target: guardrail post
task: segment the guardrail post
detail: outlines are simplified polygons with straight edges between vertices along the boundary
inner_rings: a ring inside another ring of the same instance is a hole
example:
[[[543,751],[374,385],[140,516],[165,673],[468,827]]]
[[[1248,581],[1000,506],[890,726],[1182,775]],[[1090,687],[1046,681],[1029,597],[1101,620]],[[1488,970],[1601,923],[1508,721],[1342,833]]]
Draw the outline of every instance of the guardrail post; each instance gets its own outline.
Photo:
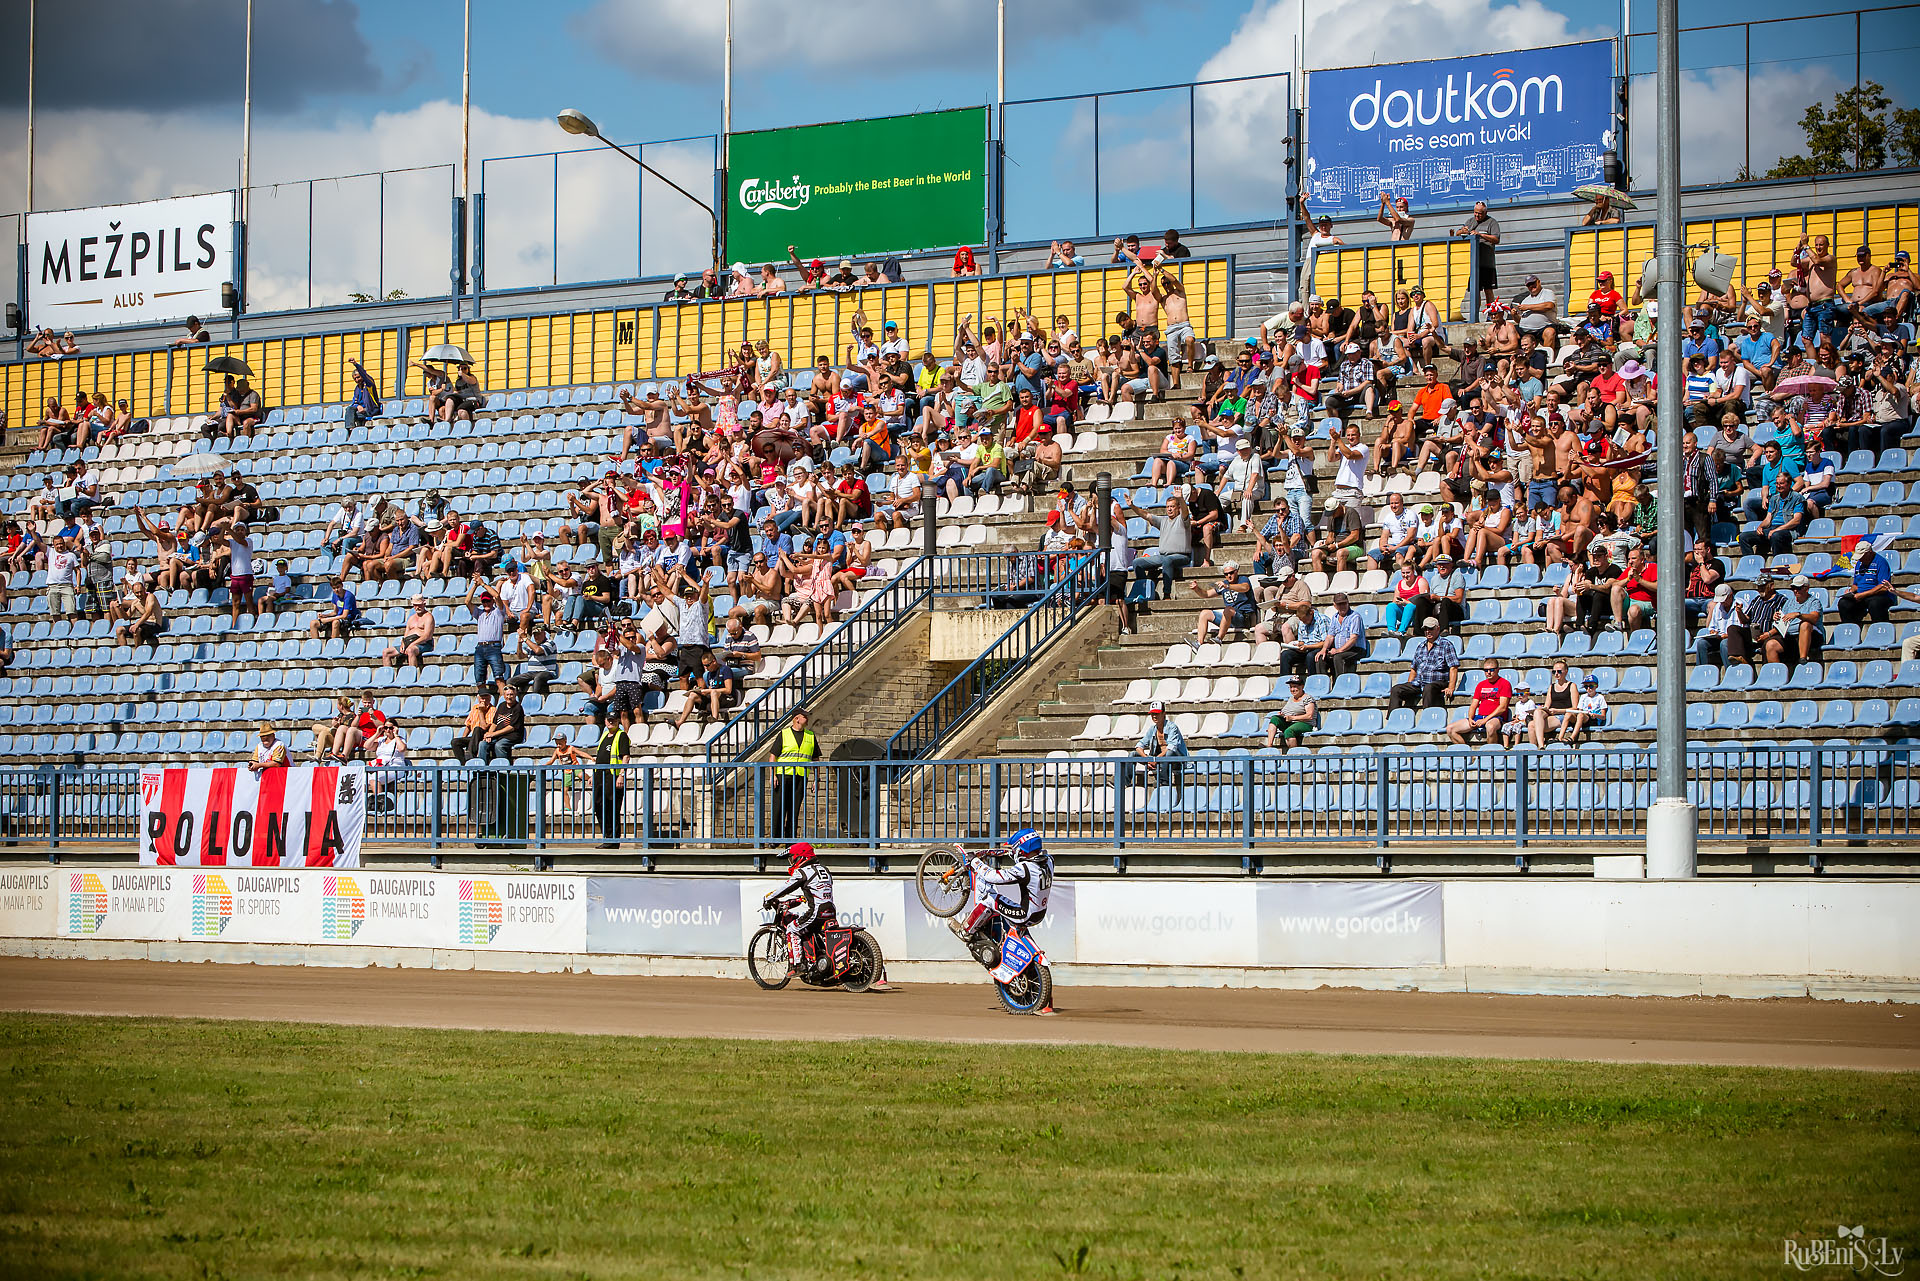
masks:
[[[988,764],[988,798],[990,807],[988,817],[988,831],[990,839],[996,843],[1000,840],[1001,786],[1000,763],[996,760]]]
[[[1809,802],[1809,839],[1812,846],[1818,849],[1822,842],[1823,824],[1821,820],[1824,801],[1824,785],[1823,780],[1826,751],[1821,747],[1816,747],[1811,751],[1812,759],[1809,772],[1810,797]]]
[[[1388,844],[1389,802],[1387,756],[1376,756],[1374,771],[1376,830],[1376,847],[1385,848]]]
[[[1516,789],[1514,806],[1515,818],[1515,847],[1524,850],[1528,842],[1528,827],[1530,819],[1530,812],[1527,802],[1529,779],[1529,756],[1523,753],[1514,758],[1514,774],[1510,785]]]
[[[475,318],[481,317],[484,288],[485,225],[485,194],[483,190],[473,196],[473,210],[472,269],[470,274],[473,304],[472,313]]]
[[[754,842],[757,848],[767,837],[765,782],[765,774],[763,770],[749,766],[751,782],[751,810],[753,817],[753,832]]]
[[[641,765],[641,803],[640,807],[641,843],[643,849],[650,849],[652,844],[654,771],[656,767],[652,765]]]
[[[449,270],[451,319],[458,321],[461,317],[462,300],[466,287],[466,201],[456,193],[451,199],[451,226],[450,249],[451,262]]]
[[[936,509],[939,490],[932,478],[923,478],[921,485],[921,510],[923,537],[923,555],[930,558],[937,554],[937,526]]]
[[[1111,808],[1114,822],[1113,843],[1116,848],[1124,847],[1127,824],[1125,805],[1127,790],[1127,779],[1132,769],[1131,760],[1113,762],[1112,768],[1112,786],[1113,792]]]
[[[50,851],[58,849],[60,839],[63,792],[60,772],[56,771],[49,776],[48,807],[48,830]],[[50,862],[58,859],[50,855]]]
[[[1244,848],[1252,848],[1254,835],[1255,791],[1254,758],[1250,754],[1242,760],[1241,766],[1243,799],[1242,808],[1242,844]]]
[[[432,784],[429,800],[429,828],[430,848],[437,850],[441,846],[442,831],[444,766],[436,765],[432,767],[431,780]]]
[[[536,850],[544,849],[546,844],[546,792],[547,772],[544,766],[534,765],[529,784],[534,791],[533,804],[534,845]],[[545,870],[545,860],[537,854],[534,861],[536,871]]]

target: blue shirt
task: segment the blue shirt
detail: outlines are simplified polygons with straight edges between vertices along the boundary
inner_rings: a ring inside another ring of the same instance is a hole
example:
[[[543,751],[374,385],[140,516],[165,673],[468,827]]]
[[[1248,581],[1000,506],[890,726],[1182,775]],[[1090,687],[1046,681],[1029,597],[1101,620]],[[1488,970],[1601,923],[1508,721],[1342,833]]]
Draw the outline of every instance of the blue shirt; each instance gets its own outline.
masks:
[[[1803,510],[1806,502],[1801,495],[1790,490],[1784,494],[1776,490],[1769,495],[1768,512],[1769,527],[1778,531]]]
[[[1862,593],[1891,583],[1892,579],[1887,560],[1876,551],[1869,551],[1864,558],[1856,560],[1853,580],[1855,594]]]
[[[339,613],[350,619],[359,617],[359,612],[356,597],[351,590],[343,588],[332,592],[331,599],[334,612]]]
[[[1165,750],[1160,754],[1167,757],[1184,757],[1188,755],[1188,748],[1181,731],[1171,718],[1166,719],[1164,731],[1155,726],[1150,716],[1136,745],[1137,751],[1145,753],[1152,745],[1157,735],[1165,738]]]
[[[1711,363],[1717,360],[1720,350],[1720,344],[1710,335],[1698,342],[1688,339],[1683,341],[1681,345],[1682,364],[1696,355],[1705,355]]]
[[[1758,336],[1743,334],[1734,340],[1734,346],[1740,359],[1759,368],[1764,368],[1772,361],[1772,336],[1763,330]]]
[[[1343,618],[1336,613],[1330,616],[1330,633],[1336,650],[1349,641],[1355,642],[1351,648],[1364,655],[1368,649],[1364,621],[1356,611],[1351,611]]]

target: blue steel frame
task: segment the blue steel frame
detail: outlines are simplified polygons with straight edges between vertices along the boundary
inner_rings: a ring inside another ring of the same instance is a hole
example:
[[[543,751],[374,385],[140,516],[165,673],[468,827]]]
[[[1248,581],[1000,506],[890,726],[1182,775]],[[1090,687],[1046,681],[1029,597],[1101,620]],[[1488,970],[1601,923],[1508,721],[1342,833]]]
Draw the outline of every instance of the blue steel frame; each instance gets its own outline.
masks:
[[[1462,845],[1523,850],[1538,842],[1631,847],[1645,840],[1645,811],[1654,794],[1655,758],[1649,747],[1573,751],[1196,754],[1182,761],[1177,774],[1150,775],[1157,765],[1128,755],[954,760],[825,762],[807,767],[805,796],[793,821],[776,829],[774,763],[703,762],[566,769],[541,765],[431,766],[371,772],[366,841],[379,848],[564,850],[595,847],[605,838],[596,799],[612,799],[620,849],[641,857],[668,850],[758,849],[792,840],[874,850],[993,839],[1010,823],[1037,828],[1051,845],[1066,847],[1211,846],[1229,849]],[[1815,851],[1825,842],[1904,842],[1920,838],[1916,747],[1694,748],[1688,790],[1699,806],[1703,842],[1754,842]],[[139,770],[132,768],[0,770],[0,825],[14,843],[45,844],[53,858],[76,844],[132,853],[137,843]],[[599,776],[617,777],[619,788],[596,787]]]

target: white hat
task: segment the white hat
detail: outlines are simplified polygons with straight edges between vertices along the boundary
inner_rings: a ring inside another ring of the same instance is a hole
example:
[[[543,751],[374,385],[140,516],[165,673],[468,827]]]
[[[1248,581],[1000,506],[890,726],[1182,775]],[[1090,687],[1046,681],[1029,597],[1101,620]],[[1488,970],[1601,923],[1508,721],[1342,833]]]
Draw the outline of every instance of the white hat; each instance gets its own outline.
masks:
[[[1154,700],[1149,704],[1148,713],[1165,713],[1165,704],[1159,700]]]
[[[1345,345],[1344,350],[1347,353],[1357,353],[1361,350],[1359,344],[1350,342]]]

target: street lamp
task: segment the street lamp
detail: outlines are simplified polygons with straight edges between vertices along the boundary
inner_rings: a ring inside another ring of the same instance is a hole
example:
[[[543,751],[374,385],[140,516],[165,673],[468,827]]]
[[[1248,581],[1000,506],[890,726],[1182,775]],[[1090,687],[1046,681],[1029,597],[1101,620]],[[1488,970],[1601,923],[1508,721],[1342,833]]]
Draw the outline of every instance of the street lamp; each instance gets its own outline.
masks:
[[[649,165],[636,153],[631,153],[603,136],[594,121],[577,109],[567,108],[557,114],[556,121],[563,130],[572,135],[594,138],[629,159],[701,208],[713,222],[711,261],[717,270],[720,263],[720,225],[717,213],[706,203]]]

